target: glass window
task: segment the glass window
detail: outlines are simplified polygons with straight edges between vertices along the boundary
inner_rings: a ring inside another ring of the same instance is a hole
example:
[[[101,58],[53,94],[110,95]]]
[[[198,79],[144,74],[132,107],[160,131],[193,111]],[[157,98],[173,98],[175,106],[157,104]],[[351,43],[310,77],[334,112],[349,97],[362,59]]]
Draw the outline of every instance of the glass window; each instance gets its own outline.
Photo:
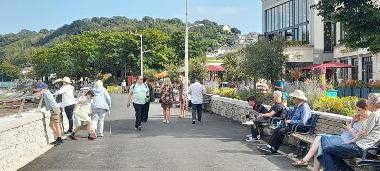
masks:
[[[351,68],[351,79],[354,80],[358,80],[358,68],[359,62],[357,58],[353,58],[355,59],[351,59],[351,65],[356,66],[353,68]]]
[[[275,29],[275,10],[276,9],[272,8],[272,31],[276,30]]]
[[[301,41],[302,41],[302,26],[299,26],[298,29],[298,39],[296,40]]]
[[[268,24],[269,32],[273,31],[272,30],[272,26],[271,23],[272,19],[271,14],[271,10],[269,10],[268,13],[268,19],[269,17],[268,21],[269,19],[268,23],[270,24]]]
[[[293,17],[294,19],[293,14],[293,1],[291,1],[287,4],[289,4],[289,23],[290,21],[289,25],[292,26],[293,26]]]
[[[279,12],[278,13],[279,19],[278,23],[279,25],[279,29],[280,29],[284,28],[282,26],[282,17],[283,19],[282,10],[282,5],[280,5],[279,8]]]
[[[298,15],[299,13],[298,8],[298,4],[299,0],[296,0],[294,1],[295,5],[295,10],[294,8],[295,14],[294,19],[295,21],[296,26],[299,22],[298,21]]]
[[[289,27],[289,14],[290,10],[289,12],[289,7],[288,3],[285,3],[285,27]]]
[[[362,76],[362,80],[368,82],[371,78],[372,80],[372,74],[373,68],[372,57],[363,57],[362,60],[362,70],[363,68]]]
[[[307,14],[307,18],[306,18],[308,22],[310,19],[310,4],[309,0],[306,0],[306,8]]]
[[[302,25],[302,41],[307,41],[307,37],[306,39],[307,33],[306,34],[307,30],[305,29],[307,29],[306,25]]]
[[[274,24],[275,22],[275,28],[273,29],[278,30],[278,20],[279,22],[278,17],[279,17],[278,12],[278,7],[275,7],[274,10],[275,15],[274,22],[275,20]]]
[[[303,7],[302,5],[303,9],[303,17],[302,22],[306,22],[307,20],[307,1],[309,0],[303,0]]]
[[[307,24],[306,27],[306,42],[310,43],[309,42],[310,38],[309,40],[310,36],[310,24]]]

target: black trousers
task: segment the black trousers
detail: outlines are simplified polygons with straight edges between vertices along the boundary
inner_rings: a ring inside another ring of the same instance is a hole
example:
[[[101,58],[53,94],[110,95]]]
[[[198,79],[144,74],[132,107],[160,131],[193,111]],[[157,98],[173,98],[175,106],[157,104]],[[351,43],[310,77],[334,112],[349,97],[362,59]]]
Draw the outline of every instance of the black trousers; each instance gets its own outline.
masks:
[[[289,124],[288,126],[280,128],[276,128],[273,132],[268,142],[268,144],[274,148],[276,152],[278,150],[280,146],[281,146],[286,134],[291,131],[293,125]],[[308,130],[308,128],[300,126],[298,129],[299,132],[307,132]]]
[[[144,104],[141,118],[142,120],[142,122],[147,122],[148,120],[148,115],[150,106],[150,102],[148,102]]]
[[[262,139],[263,135],[263,130],[264,126],[263,125],[264,123],[268,123],[270,120],[270,118],[256,118],[254,122],[256,124],[252,126],[251,125],[251,130],[252,136],[253,138],[257,138],[258,136],[259,134]]]
[[[137,127],[141,126],[142,118],[142,114],[144,106],[144,104],[139,104],[133,103],[133,104],[135,111],[135,115],[136,119],[135,124],[135,128],[139,128]]]
[[[193,121],[197,119],[199,120],[197,121],[201,121],[202,115],[202,104],[192,104],[192,119]]]

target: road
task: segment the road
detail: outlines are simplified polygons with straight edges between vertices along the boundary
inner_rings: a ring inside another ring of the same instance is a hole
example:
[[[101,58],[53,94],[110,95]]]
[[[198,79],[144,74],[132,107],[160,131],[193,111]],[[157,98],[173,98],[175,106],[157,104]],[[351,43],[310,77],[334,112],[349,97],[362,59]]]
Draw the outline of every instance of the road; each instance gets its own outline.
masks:
[[[92,141],[87,140],[85,130],[78,135],[82,138],[76,141],[70,140],[65,140],[63,144],[53,148],[41,156],[19,170],[23,171],[36,170],[148,170],[176,170],[180,171],[195,170],[224,170],[228,171],[243,170],[255,170],[259,171],[264,170],[296,170],[291,164],[291,160],[281,154],[265,156],[256,149],[256,143],[246,143],[244,140],[245,135],[249,133],[249,129],[241,126],[241,124],[222,117],[217,115],[204,114],[203,122],[192,125],[189,112],[186,119],[181,119],[177,118],[179,110],[175,107],[173,110],[170,124],[166,124],[162,123],[162,112],[159,104],[154,102],[151,106],[150,117],[148,123],[144,124],[143,131],[139,132],[134,130],[134,115],[133,108],[126,108],[126,95],[113,95],[112,118],[112,137],[106,132],[105,137]],[[108,121],[105,127],[108,132]]]

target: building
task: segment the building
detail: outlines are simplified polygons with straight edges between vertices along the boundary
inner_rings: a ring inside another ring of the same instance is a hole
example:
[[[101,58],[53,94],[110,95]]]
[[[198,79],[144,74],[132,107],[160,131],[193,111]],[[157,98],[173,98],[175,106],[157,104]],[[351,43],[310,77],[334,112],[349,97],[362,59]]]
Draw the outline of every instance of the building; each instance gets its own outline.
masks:
[[[223,31],[228,32],[226,33],[231,33],[232,27],[228,25],[224,25],[223,27]]]
[[[300,67],[308,65],[312,63],[319,64],[334,61],[353,65],[357,67],[346,69],[340,69],[338,72],[338,78],[345,79],[354,79],[368,81],[371,79],[380,79],[380,64],[378,64],[380,55],[373,55],[364,49],[361,49],[353,51],[338,45],[339,40],[344,37],[344,33],[339,23],[335,23],[327,21],[322,21],[322,17],[317,15],[317,11],[309,7],[319,1],[317,0],[262,0],[263,4],[262,18],[263,24],[263,33],[269,37],[276,35],[281,35],[289,41],[290,46],[285,49],[285,53],[289,55],[289,59],[287,65],[289,67]]]

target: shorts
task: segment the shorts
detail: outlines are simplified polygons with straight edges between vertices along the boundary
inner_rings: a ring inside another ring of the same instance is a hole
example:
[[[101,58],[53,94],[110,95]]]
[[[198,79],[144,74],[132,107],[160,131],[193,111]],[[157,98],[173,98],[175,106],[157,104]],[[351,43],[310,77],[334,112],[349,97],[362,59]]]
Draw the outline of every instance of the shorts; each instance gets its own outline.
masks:
[[[50,118],[50,122],[59,123],[61,120],[61,109],[59,108],[53,108],[50,112],[51,114]]]

